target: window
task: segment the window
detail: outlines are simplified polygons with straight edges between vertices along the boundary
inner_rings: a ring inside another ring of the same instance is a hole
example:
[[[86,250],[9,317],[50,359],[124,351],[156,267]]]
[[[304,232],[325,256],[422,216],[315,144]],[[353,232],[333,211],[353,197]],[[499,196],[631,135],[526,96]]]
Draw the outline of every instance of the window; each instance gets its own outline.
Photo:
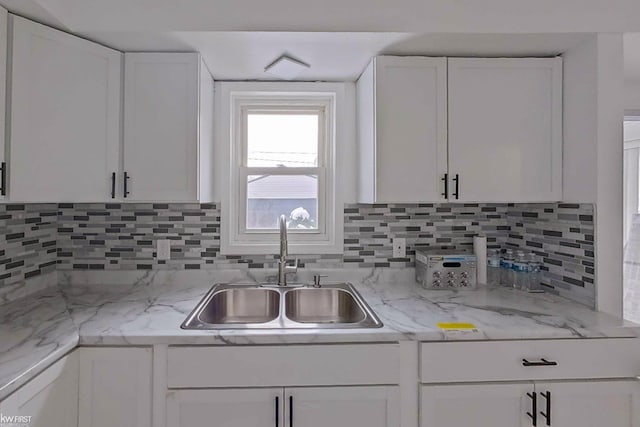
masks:
[[[250,91],[234,90],[230,87],[221,94],[228,103],[229,115],[222,120],[231,126],[227,136],[229,144],[229,174],[228,191],[222,201],[222,252],[230,254],[248,254],[277,253],[279,249],[278,218],[283,214],[287,219],[288,237],[291,254],[342,252],[342,202],[335,190],[336,93],[324,91]],[[228,84],[237,88],[242,83]],[[253,83],[252,88],[261,84]]]

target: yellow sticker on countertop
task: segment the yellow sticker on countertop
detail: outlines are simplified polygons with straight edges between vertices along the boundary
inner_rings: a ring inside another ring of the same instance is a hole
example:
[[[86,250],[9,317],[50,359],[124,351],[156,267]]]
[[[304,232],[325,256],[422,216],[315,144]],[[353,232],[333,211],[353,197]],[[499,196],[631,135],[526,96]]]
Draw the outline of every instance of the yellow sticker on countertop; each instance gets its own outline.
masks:
[[[437,326],[441,329],[448,332],[453,332],[457,331],[462,332],[478,332],[478,328],[474,324],[470,323],[437,323]]]

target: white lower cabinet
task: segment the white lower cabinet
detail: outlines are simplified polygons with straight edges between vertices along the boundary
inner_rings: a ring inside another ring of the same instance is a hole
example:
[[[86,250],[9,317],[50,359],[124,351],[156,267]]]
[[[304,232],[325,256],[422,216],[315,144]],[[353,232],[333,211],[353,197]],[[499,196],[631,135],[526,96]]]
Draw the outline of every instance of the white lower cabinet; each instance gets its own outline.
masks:
[[[511,427],[528,426],[525,410],[528,398],[527,393],[533,393],[533,383],[520,383],[518,384],[490,384],[425,385],[421,387],[421,427],[461,427],[465,426],[488,427]]]
[[[251,389],[189,390],[169,391],[167,395],[167,426],[184,427],[200,426],[225,427],[264,427],[283,426],[284,401],[282,388]]]
[[[599,381],[580,381],[490,384],[422,385],[421,390],[421,427],[459,427],[472,425],[479,427],[549,426],[554,427],[631,427],[637,425],[639,386],[636,380]]]
[[[208,425],[214,427],[273,427],[325,427],[329,426],[372,427],[399,427],[399,401],[398,386],[357,386],[355,387],[306,387],[188,390],[169,391],[167,395],[167,427],[189,427],[197,425]]]
[[[76,352],[66,356],[45,370],[0,403],[0,412],[3,417],[3,425],[27,425],[31,427],[68,427],[77,426],[78,402],[78,360]]]
[[[152,383],[152,348],[113,348],[83,348],[79,349],[80,359],[79,391],[80,395],[78,425],[84,427],[151,427]]]
[[[618,427],[627,427],[638,426],[640,421],[640,386],[637,380],[630,380],[608,381],[552,382],[544,383],[536,382],[535,387],[537,398],[538,415],[537,426],[568,427],[601,427],[605,426]],[[545,415],[549,415],[550,419],[548,423]]]

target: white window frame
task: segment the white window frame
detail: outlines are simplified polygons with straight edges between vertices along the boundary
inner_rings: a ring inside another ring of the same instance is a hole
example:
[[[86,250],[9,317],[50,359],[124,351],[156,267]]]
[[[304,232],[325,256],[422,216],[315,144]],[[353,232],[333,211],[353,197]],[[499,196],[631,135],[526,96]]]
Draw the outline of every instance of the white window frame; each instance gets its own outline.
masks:
[[[293,254],[343,253],[343,196],[336,189],[336,173],[337,103],[346,96],[343,85],[326,83],[242,83],[222,82],[217,89],[217,122],[222,157],[226,160],[226,173],[222,172],[223,185],[218,187],[221,194],[221,253],[238,255],[249,254],[276,254],[279,249],[279,236],[277,230],[246,230],[246,177],[259,172],[288,175],[311,172],[318,175],[318,215],[319,219],[318,230],[289,230],[289,252]],[[324,112],[324,137],[318,148],[318,166],[310,168],[263,168],[246,166],[246,144],[243,119],[247,109],[286,109],[288,106],[293,110],[306,108]],[[220,161],[216,164],[225,168]]]

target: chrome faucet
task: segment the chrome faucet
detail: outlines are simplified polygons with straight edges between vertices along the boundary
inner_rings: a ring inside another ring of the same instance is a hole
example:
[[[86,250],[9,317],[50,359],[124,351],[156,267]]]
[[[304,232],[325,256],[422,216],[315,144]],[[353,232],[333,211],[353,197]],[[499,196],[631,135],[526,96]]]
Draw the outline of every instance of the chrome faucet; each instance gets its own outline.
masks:
[[[298,261],[296,258],[295,263],[292,267],[287,265],[288,250],[287,233],[286,218],[284,214],[279,217],[280,243],[280,253],[278,263],[278,286],[287,286],[286,275],[297,271]]]

